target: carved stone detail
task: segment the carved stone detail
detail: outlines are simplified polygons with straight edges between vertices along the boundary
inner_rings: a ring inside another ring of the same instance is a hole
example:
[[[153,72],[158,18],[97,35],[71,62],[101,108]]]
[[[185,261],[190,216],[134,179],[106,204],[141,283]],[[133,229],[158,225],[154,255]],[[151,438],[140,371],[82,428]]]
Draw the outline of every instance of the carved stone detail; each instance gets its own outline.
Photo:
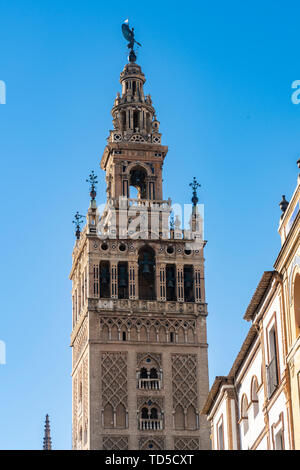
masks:
[[[108,402],[115,408],[121,403],[127,410],[127,353],[117,352],[104,352],[102,355],[102,403],[103,409]]]
[[[175,410],[177,405],[181,405],[185,410],[192,404],[197,410],[197,356],[193,354],[172,354],[172,376],[173,398],[173,406]]]
[[[158,405],[161,411],[163,412],[164,406],[164,399],[163,397],[149,396],[138,396],[137,399],[137,408],[139,409],[144,405],[148,405],[148,402],[152,401],[152,404],[154,404]]]
[[[199,443],[199,439],[195,437],[177,437],[175,438],[174,439],[174,449],[177,450],[199,450],[200,448]]]
[[[152,450],[150,449],[157,450],[164,450],[165,448],[165,438],[160,436],[144,436],[146,437],[141,437],[139,440],[139,449],[142,450]]]
[[[74,342],[73,349],[73,364],[75,364],[81,353],[88,339],[88,327],[87,318],[86,318],[81,326],[79,331]]]
[[[144,352],[146,353],[137,353],[137,365],[139,365],[145,358],[150,357],[154,359],[161,368],[162,364],[162,355],[157,353],[150,353]]]
[[[128,450],[128,437],[126,436],[103,436],[103,450]]]

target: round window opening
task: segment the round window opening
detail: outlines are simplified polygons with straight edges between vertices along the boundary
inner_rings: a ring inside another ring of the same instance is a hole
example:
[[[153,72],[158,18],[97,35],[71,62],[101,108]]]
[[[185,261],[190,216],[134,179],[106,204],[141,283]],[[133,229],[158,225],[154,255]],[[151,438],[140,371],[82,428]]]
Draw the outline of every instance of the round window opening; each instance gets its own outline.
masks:
[[[105,251],[109,248],[108,247],[107,243],[102,243],[101,248],[101,249]]]
[[[172,254],[174,252],[174,248],[172,246],[168,246],[167,248],[167,252],[168,254]]]
[[[186,249],[185,252],[186,255],[190,255],[191,254],[191,250]]]
[[[119,250],[122,252],[124,252],[126,249],[126,245],[124,244],[120,244],[119,246]]]

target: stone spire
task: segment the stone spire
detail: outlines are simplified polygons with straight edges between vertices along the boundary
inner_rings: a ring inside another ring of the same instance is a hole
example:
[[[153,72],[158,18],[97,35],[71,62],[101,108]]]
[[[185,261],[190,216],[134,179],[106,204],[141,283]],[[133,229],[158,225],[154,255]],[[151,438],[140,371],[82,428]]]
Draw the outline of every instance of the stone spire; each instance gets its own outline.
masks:
[[[52,450],[52,445],[50,431],[50,425],[49,416],[50,415],[46,414],[44,430],[43,449],[44,450]]]

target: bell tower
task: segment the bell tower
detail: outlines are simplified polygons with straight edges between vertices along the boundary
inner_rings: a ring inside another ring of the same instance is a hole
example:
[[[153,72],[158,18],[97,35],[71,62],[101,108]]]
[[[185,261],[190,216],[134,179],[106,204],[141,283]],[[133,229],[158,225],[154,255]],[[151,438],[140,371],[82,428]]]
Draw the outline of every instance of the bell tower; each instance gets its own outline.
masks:
[[[144,95],[145,77],[133,51],[133,37],[128,61],[120,75],[121,93],[117,94],[112,110],[113,123],[101,161],[101,169],[106,172],[106,206],[99,212],[96,202],[96,190],[97,178],[93,172],[89,177],[91,201],[87,214],[85,227],[81,230],[82,217],[78,212],[75,217],[76,235],[71,274],[73,310],[73,328],[71,336],[72,355],[73,423],[73,449],[134,450],[193,450],[210,448],[206,419],[199,414],[208,393],[208,372],[206,326],[207,306],[205,300],[203,243],[197,243],[190,237],[197,215],[197,182],[193,183],[193,207],[190,231],[181,229],[180,220],[172,221],[172,201],[163,199],[162,168],[169,148],[161,143],[160,127],[150,95]]]

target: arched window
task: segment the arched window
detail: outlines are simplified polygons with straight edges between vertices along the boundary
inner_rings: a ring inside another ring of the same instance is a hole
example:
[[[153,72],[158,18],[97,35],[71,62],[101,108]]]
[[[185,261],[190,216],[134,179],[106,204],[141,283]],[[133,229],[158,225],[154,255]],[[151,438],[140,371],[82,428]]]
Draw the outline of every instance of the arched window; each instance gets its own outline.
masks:
[[[103,298],[110,298],[110,268],[109,261],[101,261],[100,266],[100,297]]]
[[[297,273],[294,283],[294,312],[296,336],[297,338],[300,334],[300,274]]]
[[[140,374],[140,378],[148,378],[148,373],[146,368],[144,366],[142,369],[141,367]]]
[[[180,343],[184,343],[185,341],[185,335],[184,330],[181,326],[178,330],[178,342]]]
[[[196,410],[195,409],[192,405],[190,405],[187,410],[187,417],[186,415],[187,423],[187,428],[191,430],[193,430],[197,428]]]
[[[170,330],[169,333],[169,339],[170,343],[174,343],[175,341],[175,334],[174,330]]]
[[[150,371],[150,378],[155,379],[159,378],[158,377],[157,369],[155,368],[151,368]]]
[[[128,298],[128,263],[126,262],[119,262],[118,265],[118,297],[119,299],[123,299]]]
[[[133,114],[133,128],[134,132],[139,129],[139,113],[138,111],[134,111]],[[135,81],[134,84],[135,86]],[[134,91],[135,93],[135,90]]]
[[[109,403],[105,406],[104,411],[104,428],[110,428],[114,427],[113,412],[113,408]]]
[[[191,265],[185,265],[184,268],[184,298],[185,302],[194,302],[194,273],[193,266]]]
[[[125,428],[126,426],[126,411],[124,406],[122,405],[124,404],[119,404],[116,409],[116,427],[121,428]]]
[[[109,339],[109,330],[107,325],[104,325],[102,328],[102,340],[104,341],[108,341]]]
[[[141,360],[139,364],[138,379],[138,388],[140,389],[157,390],[161,388],[161,373],[158,362],[150,356],[146,356]]]
[[[176,277],[175,273],[176,273],[175,269],[175,265],[167,265],[166,268],[166,300],[169,301],[175,301],[176,299]]]
[[[156,408],[154,406],[152,409],[151,407],[150,415],[150,419],[155,420],[159,419],[158,418],[158,412]]]
[[[143,430],[158,430],[162,429],[162,420],[161,411],[157,405],[150,400],[149,400],[146,405],[145,405],[141,408],[140,415],[140,429]]]
[[[185,422],[184,411],[181,405],[179,405],[176,407],[175,414],[175,429],[182,430],[180,429],[185,429]]]
[[[241,401],[241,419],[243,424],[243,428],[244,434],[246,434],[248,430],[249,426],[248,421],[248,401],[246,395],[244,394]]]
[[[256,377],[255,376],[252,378],[251,387],[251,400],[253,404],[253,409],[254,417],[256,417],[259,411],[259,404],[257,392],[258,388],[258,382]]]
[[[147,195],[146,177],[147,175],[146,170],[143,168],[138,166],[133,168],[130,172],[130,178],[129,182],[130,186],[131,186],[137,189],[138,193],[138,199],[146,199]]]

